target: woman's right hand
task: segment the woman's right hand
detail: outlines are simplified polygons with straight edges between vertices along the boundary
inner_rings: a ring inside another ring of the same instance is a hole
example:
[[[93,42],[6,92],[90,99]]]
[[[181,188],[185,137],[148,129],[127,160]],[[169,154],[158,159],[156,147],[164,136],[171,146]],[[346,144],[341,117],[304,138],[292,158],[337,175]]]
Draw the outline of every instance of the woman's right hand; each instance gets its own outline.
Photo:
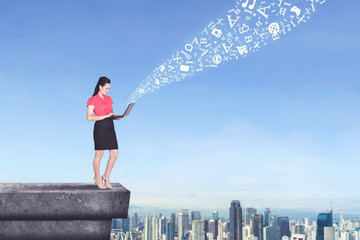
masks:
[[[110,113],[106,115],[105,114],[105,118],[106,118],[116,115],[115,113]]]

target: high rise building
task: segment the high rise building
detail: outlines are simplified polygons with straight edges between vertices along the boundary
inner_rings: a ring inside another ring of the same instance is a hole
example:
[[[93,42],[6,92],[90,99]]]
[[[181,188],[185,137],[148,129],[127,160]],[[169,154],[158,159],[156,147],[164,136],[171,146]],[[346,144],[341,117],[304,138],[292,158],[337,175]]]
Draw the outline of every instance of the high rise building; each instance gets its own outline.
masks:
[[[162,216],[163,217],[159,218],[159,235],[162,236],[160,235],[165,235],[166,233],[166,218]]]
[[[305,226],[301,224],[296,224],[294,227],[294,233],[297,234],[305,234]]]
[[[171,217],[170,215],[171,221],[171,230],[173,233],[173,238],[170,240],[173,240],[175,238],[176,234],[175,226],[176,224],[176,215],[175,213],[171,213]]]
[[[254,208],[246,208],[244,210],[243,208],[243,213],[242,220],[243,218],[243,223],[244,227],[246,225],[250,225],[251,216],[257,214],[257,210]]]
[[[191,211],[191,222],[194,220],[201,220],[201,212],[199,211]]]
[[[166,234],[166,240],[174,240],[175,234],[175,226],[173,221],[175,221],[170,217],[169,216],[166,220],[166,231],[165,236]]]
[[[319,213],[317,219],[317,233],[316,240],[324,240],[324,227],[332,227],[332,210],[328,212]]]
[[[130,229],[130,219],[128,218],[122,218],[120,222],[120,230],[121,228],[124,233],[125,233],[129,231]]]
[[[224,238],[224,230],[225,226],[221,219],[219,219],[218,222],[218,235],[217,240],[223,240]]]
[[[178,240],[182,240],[186,239],[187,234],[189,231],[189,219],[188,210],[184,209],[178,213]]]
[[[239,200],[233,200],[231,203],[230,210],[229,208],[230,224],[230,240],[242,240],[242,210],[241,205]]]
[[[212,219],[217,220],[218,220],[218,211],[213,211],[212,214]]]
[[[243,239],[247,239],[251,236],[253,235],[251,228],[251,227],[250,225],[246,225],[242,227],[242,237]]]
[[[143,238],[145,240],[152,240],[152,229],[150,216],[148,215],[145,219],[144,227]]]
[[[206,238],[205,225],[205,221],[203,220],[193,220],[192,223],[192,240],[205,240]]]
[[[216,219],[211,219],[209,222],[209,227],[210,228],[209,231],[210,229],[209,233],[210,231],[213,235],[213,238],[216,239],[217,239],[218,233],[218,220]]]
[[[290,238],[289,220],[289,218],[287,217],[279,217],[278,220],[279,225],[280,229],[280,235],[281,237],[286,236],[289,238]]]
[[[152,239],[150,240],[158,240],[159,238],[159,219],[156,215],[155,213],[154,216],[152,219],[152,227],[151,225],[152,233]]]
[[[138,226],[138,216],[136,212],[134,215],[130,216],[130,231],[135,231]]]
[[[112,229],[120,229],[121,227],[121,219],[112,219]]]
[[[280,227],[278,226],[268,226],[264,228],[263,229],[263,239],[266,240],[280,240]]]
[[[252,225],[252,231],[254,236],[258,238],[258,240],[263,240],[263,215],[261,214],[255,214],[254,216],[253,214],[251,219]]]
[[[266,208],[264,212],[264,227],[265,227],[269,226],[269,215],[271,212],[270,208]]]

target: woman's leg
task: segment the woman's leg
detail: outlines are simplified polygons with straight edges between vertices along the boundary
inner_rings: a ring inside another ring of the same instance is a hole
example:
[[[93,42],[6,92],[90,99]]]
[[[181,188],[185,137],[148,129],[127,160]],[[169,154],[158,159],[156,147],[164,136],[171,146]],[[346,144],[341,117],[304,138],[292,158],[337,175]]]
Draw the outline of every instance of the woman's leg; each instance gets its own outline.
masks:
[[[100,178],[100,172],[99,174],[100,164],[101,158],[102,158],[104,154],[104,150],[95,150],[95,155],[93,163],[94,172],[95,174],[95,178]]]
[[[115,164],[116,160],[118,156],[118,149],[113,149],[109,150],[110,154],[109,152],[109,157],[106,169],[104,175],[104,177],[109,177],[112,170]]]

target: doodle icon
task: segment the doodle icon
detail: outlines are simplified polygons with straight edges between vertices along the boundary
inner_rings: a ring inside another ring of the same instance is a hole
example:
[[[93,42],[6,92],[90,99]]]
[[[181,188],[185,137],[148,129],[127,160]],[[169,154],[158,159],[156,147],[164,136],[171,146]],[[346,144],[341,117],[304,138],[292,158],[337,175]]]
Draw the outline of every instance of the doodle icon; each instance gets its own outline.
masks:
[[[222,60],[222,59],[221,55],[217,54],[213,56],[212,60],[214,64],[220,64]]]
[[[159,79],[155,79],[155,84],[157,85],[161,84],[160,83]]]
[[[248,50],[246,45],[242,45],[244,46],[238,46],[237,48],[240,55],[243,55],[248,53]]]
[[[180,71],[187,72],[189,71],[189,66],[187,65],[181,65],[180,67]]]
[[[280,28],[279,24],[274,22],[275,23],[271,23],[268,28],[268,29],[270,33],[271,34],[275,35],[276,34],[279,32]]]
[[[139,93],[141,94],[144,93],[144,89],[139,89]]]
[[[301,8],[300,10],[297,6],[293,6],[290,11],[295,13],[297,17],[298,16],[299,16],[301,12]]]
[[[243,23],[242,27],[239,28],[239,33],[242,34],[249,31],[249,26]]]
[[[211,33],[215,36],[215,37],[220,38],[222,34],[222,30],[215,28],[214,28]]]
[[[159,69],[162,73],[165,69],[165,66],[163,65],[162,64],[159,68]]]

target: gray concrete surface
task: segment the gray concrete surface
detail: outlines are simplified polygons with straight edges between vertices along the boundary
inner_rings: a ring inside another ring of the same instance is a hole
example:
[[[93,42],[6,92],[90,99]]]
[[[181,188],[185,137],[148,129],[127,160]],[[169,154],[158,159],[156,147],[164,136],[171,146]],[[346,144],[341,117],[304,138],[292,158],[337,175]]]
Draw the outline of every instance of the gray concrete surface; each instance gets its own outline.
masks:
[[[83,220],[79,221],[74,220],[74,221],[0,221],[0,240],[67,240],[73,239],[79,240],[83,239],[90,240],[110,240],[111,224],[111,220],[93,221],[87,221]]]
[[[81,183],[0,183],[0,220],[83,220],[107,220],[113,218],[126,218],[128,214],[128,210],[130,198],[130,191],[124,187],[119,183],[112,183],[113,189],[100,190],[95,184]]]
[[[118,183],[112,183],[113,189],[100,190],[95,184],[81,183],[0,183],[0,240],[7,240],[18,239],[25,240],[34,239],[38,240],[47,239],[84,239],[95,240],[110,239],[111,226],[113,218],[127,218],[130,198],[130,191]]]

